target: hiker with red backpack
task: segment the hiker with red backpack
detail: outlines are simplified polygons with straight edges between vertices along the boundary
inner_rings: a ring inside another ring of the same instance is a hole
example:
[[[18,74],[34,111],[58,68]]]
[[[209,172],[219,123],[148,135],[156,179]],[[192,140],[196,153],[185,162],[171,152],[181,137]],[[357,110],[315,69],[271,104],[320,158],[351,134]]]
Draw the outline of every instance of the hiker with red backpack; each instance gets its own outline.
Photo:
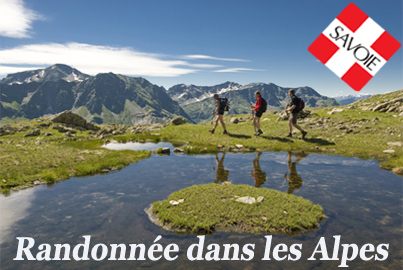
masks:
[[[264,99],[259,91],[258,90],[255,94],[256,98],[256,103],[252,105],[251,106],[253,113],[253,124],[255,131],[256,136],[259,136],[264,133],[263,132],[260,127],[260,119],[263,113],[266,112],[267,108],[267,103],[265,99]]]
[[[299,113],[304,109],[305,105],[304,101],[300,98],[295,95],[295,90],[291,89],[288,92],[289,98],[290,96],[290,101],[287,106],[286,109],[286,113],[288,114],[289,126],[289,133],[287,137],[292,137],[292,133],[293,127],[294,127],[299,130],[302,134],[302,139],[304,139],[307,134],[307,132],[302,129],[297,123],[297,118]]]

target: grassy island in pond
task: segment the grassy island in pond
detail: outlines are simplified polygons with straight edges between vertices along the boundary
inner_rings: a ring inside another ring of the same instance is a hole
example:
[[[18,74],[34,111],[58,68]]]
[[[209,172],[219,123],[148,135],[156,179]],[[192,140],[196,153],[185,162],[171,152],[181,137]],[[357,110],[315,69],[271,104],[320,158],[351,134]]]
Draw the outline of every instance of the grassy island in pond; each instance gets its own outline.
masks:
[[[265,188],[258,188],[246,185],[221,184],[212,184],[197,185],[182,189],[171,194],[165,200],[154,202],[148,210],[149,216],[155,223],[173,231],[198,233],[202,232],[225,231],[253,233],[293,233],[315,228],[324,217],[324,212],[321,206],[301,197]]]

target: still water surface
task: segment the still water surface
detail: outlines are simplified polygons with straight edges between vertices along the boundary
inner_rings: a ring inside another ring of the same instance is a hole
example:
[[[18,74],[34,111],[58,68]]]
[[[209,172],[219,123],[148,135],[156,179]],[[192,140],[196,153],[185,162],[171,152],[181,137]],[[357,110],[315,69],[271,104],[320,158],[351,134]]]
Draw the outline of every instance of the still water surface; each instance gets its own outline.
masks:
[[[402,264],[402,205],[403,183],[402,178],[380,168],[376,162],[344,157],[313,154],[309,155],[279,152],[267,152],[260,154],[253,153],[247,154],[189,155],[155,156],[109,174],[75,178],[49,186],[39,186],[14,193],[9,196],[0,196],[1,223],[0,234],[0,269],[219,269],[327,269],[337,267],[337,262],[306,261],[321,236],[325,236],[329,242],[328,247],[332,249],[332,235],[342,235],[342,243],[355,243],[361,245],[369,242],[374,244],[389,243],[389,259],[384,262],[366,262],[358,261],[351,263],[350,269],[399,269]],[[234,184],[247,184],[263,188],[271,188],[301,196],[321,205],[325,210],[327,217],[319,229],[297,236],[275,235],[273,239],[275,243],[303,243],[303,258],[297,262],[286,262],[261,261],[265,240],[263,235],[215,233],[207,237],[208,243],[256,243],[255,260],[248,262],[233,262],[199,263],[186,261],[186,248],[196,241],[196,236],[164,231],[150,222],[143,210],[152,202],[166,198],[170,193],[191,185],[230,180]],[[149,246],[159,233],[163,238],[162,243],[177,243],[181,249],[179,259],[173,262],[138,262],[134,261],[118,262],[18,262],[11,260],[15,255],[17,242],[15,236],[33,236],[38,243],[80,243],[83,235],[91,235],[93,243],[144,243]]]

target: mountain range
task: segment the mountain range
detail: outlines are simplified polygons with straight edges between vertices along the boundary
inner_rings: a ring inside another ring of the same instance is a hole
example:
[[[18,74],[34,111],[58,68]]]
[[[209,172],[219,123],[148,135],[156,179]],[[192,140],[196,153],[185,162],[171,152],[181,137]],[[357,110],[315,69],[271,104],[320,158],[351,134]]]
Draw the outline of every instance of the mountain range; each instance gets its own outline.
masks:
[[[232,82],[225,82],[225,83],[213,86],[200,86],[179,84],[168,89],[168,93],[172,99],[178,102],[189,116],[195,121],[199,121],[208,119],[212,117],[212,112],[214,108],[214,103],[211,98],[215,93],[228,98],[230,102],[230,109],[229,113],[238,114],[251,113],[250,105],[255,102],[255,92],[258,90],[267,101],[268,105],[268,109],[277,109],[285,107],[288,101],[288,91],[291,87],[281,87],[272,83],[254,83],[243,85]],[[317,91],[307,86],[301,87],[293,88],[298,96],[302,98],[305,102],[306,106],[312,107],[333,106],[338,104],[335,99],[320,95]]]
[[[69,66],[61,64],[56,64],[48,68],[11,74],[0,81],[0,105],[1,117],[19,117],[34,118],[49,114],[54,114],[66,110],[71,110],[91,121],[97,123],[124,123],[128,124],[162,122],[178,115],[190,120],[190,118],[179,105],[168,96],[165,88],[153,84],[143,78],[137,77],[131,77],[109,73],[101,73],[94,76],[87,75]]]
[[[341,105],[346,105],[350,104],[359,100],[365,99],[370,97],[373,95],[367,94],[361,94],[357,95],[352,95],[340,96],[333,98]]]
[[[227,82],[213,86],[201,86],[178,84],[166,90],[164,87],[158,86],[141,77],[132,77],[110,73],[102,73],[92,76],[83,73],[78,70],[63,64],[56,64],[47,68],[10,74],[0,80],[0,118],[7,117],[17,117],[34,118],[49,114],[55,114],[65,110],[70,110],[95,123],[119,123],[130,124],[164,122],[176,116],[180,116],[190,121],[200,121],[210,118],[215,105],[211,98],[215,92],[230,99],[230,113],[250,113],[250,103],[254,101],[254,92],[259,90],[268,102],[269,108],[282,108],[287,102],[287,92],[289,88],[281,87],[274,84],[254,83],[243,85],[233,82]],[[304,99],[307,106],[331,106],[339,104],[335,99],[320,95],[317,91],[307,86],[295,88],[297,95]]]

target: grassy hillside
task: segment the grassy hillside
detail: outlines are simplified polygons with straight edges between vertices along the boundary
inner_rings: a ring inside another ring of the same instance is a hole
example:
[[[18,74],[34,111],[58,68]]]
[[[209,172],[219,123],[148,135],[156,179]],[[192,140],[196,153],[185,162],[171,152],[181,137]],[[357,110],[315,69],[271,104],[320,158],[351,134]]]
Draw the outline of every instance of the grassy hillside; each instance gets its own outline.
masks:
[[[335,108],[313,108],[310,116],[300,121],[302,127],[308,131],[307,140],[300,140],[298,132],[292,139],[284,137],[288,134],[288,121],[278,121],[278,115],[274,112],[266,112],[262,118],[263,135],[259,137],[254,136],[250,115],[230,115],[225,117],[230,135],[222,135],[219,127],[214,135],[207,132],[211,127],[210,123],[161,126],[104,126],[99,132],[89,131],[71,130],[60,132],[57,125],[45,119],[28,120],[20,119],[16,120],[4,119],[0,124],[0,192],[6,192],[10,190],[41,183],[50,183],[73,176],[93,174],[118,169],[130,163],[150,155],[145,152],[121,151],[111,151],[101,148],[102,144],[111,139],[120,141],[161,140],[173,142],[187,153],[208,153],[220,151],[302,151],[323,153],[378,160],[383,168],[389,169],[399,174],[403,174],[403,118],[400,111],[402,101],[399,101],[403,90],[391,94],[375,96],[370,99],[358,102],[348,106]],[[236,124],[230,124],[230,117],[242,118],[246,121]],[[390,110],[394,112],[372,111],[375,107]]]
[[[219,127],[214,135],[207,132],[211,128],[210,123],[194,125],[170,126],[160,131],[162,139],[186,145],[184,148],[191,153],[219,151],[219,150],[240,151],[256,150],[265,151],[301,151],[326,153],[379,160],[382,167],[389,169],[403,167],[403,148],[401,147],[403,130],[403,118],[390,113],[371,112],[358,110],[347,110],[329,115],[330,109],[316,109],[311,116],[301,121],[301,125],[309,132],[306,141],[298,138],[286,138],[288,131],[288,121],[277,121],[278,116],[273,113],[266,113],[262,118],[262,127],[264,134],[259,137],[253,136],[253,128],[250,120],[237,124],[229,124],[230,116],[226,117],[227,126],[230,136],[222,135]],[[248,118],[248,115],[239,115],[239,117]],[[300,137],[300,133],[295,135]]]
[[[0,192],[7,193],[12,189],[16,189],[44,183],[49,184],[74,176],[78,176],[89,175],[119,169],[131,163],[150,156],[148,152],[118,151],[112,151],[101,148],[103,141],[94,137],[89,131],[85,131],[73,130],[66,133],[62,133],[54,129],[55,125],[46,126],[51,123],[37,120],[21,120],[13,123],[9,119],[7,124],[17,131],[15,134],[0,136]],[[26,135],[35,131],[39,131],[41,135],[25,137]]]

